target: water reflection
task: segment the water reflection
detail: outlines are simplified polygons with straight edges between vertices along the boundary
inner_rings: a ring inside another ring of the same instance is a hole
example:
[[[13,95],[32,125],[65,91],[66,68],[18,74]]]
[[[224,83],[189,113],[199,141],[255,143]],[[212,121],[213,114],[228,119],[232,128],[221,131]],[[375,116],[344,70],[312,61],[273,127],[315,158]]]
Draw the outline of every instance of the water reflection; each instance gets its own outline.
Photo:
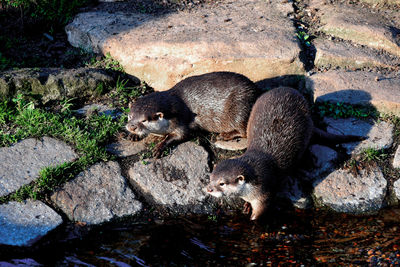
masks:
[[[126,224],[93,230],[82,240],[71,242],[55,259],[49,259],[49,251],[37,251],[32,258],[39,263],[50,264],[54,266],[244,266],[267,266],[288,265],[292,266],[345,265],[396,266],[400,265],[400,209],[386,210],[375,216],[353,216],[328,212],[296,211],[271,217],[269,224],[257,224],[250,222],[246,216],[228,217],[220,217],[215,220],[206,217],[175,218],[158,223]]]

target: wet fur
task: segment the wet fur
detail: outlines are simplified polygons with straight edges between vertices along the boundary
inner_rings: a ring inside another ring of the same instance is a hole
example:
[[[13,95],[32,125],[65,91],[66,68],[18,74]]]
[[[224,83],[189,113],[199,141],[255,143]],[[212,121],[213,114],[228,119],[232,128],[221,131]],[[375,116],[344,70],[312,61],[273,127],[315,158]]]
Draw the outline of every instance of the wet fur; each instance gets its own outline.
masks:
[[[175,141],[181,141],[187,138],[191,130],[199,129],[219,133],[221,138],[227,140],[237,137],[246,137],[246,127],[252,106],[261,92],[254,83],[244,76],[236,73],[228,72],[215,72],[206,74],[187,78],[177,84],[168,91],[152,93],[137,100],[130,106],[129,120],[126,127],[130,132],[144,136],[152,132],[149,129],[139,132],[140,127],[143,129],[147,127],[141,122],[145,119],[152,120],[155,113],[163,113],[163,119],[168,121],[169,127],[165,127],[163,133],[157,132],[167,137],[155,149],[155,156],[159,156],[162,149],[167,145]]]
[[[309,107],[303,96],[294,89],[281,87],[263,94],[257,101],[252,109],[247,128],[248,146],[247,150],[240,158],[225,160],[218,164],[211,175],[207,191],[214,196],[221,195],[235,195],[240,197],[250,204],[252,208],[251,220],[258,219],[268,208],[269,200],[277,185],[278,177],[281,172],[285,172],[294,166],[306,150],[313,132],[313,124]],[[244,180],[239,179],[243,176]]]

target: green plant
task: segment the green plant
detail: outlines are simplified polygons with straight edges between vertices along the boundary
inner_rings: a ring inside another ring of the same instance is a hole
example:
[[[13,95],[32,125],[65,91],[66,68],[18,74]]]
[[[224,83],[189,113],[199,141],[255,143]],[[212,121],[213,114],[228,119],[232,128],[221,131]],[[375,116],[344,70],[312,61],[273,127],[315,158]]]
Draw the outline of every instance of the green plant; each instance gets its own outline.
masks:
[[[386,154],[384,150],[384,149],[377,150],[377,149],[372,148],[368,148],[362,151],[362,159],[365,161],[378,161],[385,160],[388,156],[387,152]]]
[[[310,36],[304,31],[298,31],[296,34],[296,35],[301,42],[302,43],[306,45],[307,46],[311,46],[310,40]]]
[[[112,69],[111,70],[123,72],[124,71],[122,65],[109,54],[111,53],[107,53],[105,56],[98,60],[94,54],[90,59],[88,63],[86,63],[86,66],[91,67],[108,69]]]
[[[336,118],[347,118],[349,117],[364,118],[375,115],[375,111],[369,107],[355,107],[351,105],[345,104],[341,102],[332,103],[330,102],[323,102],[315,104],[314,109],[320,117],[326,116]]]

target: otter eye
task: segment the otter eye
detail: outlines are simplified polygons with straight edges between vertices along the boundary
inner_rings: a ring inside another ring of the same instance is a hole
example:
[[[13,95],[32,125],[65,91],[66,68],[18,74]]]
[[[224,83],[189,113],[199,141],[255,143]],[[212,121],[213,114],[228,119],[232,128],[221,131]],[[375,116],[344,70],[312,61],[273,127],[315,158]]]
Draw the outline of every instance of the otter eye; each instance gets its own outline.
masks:
[[[223,186],[226,184],[223,182],[222,182],[218,185]]]
[[[147,119],[145,119],[141,121],[142,123],[147,122]]]

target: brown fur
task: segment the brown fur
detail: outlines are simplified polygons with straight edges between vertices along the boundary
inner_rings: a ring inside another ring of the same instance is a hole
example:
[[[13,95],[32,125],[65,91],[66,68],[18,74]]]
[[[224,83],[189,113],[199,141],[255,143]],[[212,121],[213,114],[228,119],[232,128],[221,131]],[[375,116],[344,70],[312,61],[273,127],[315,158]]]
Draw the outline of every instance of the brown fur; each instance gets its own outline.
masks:
[[[197,76],[193,76],[185,79],[177,84],[168,91],[153,93],[138,99],[130,105],[129,121],[126,127],[130,132],[144,136],[150,133],[154,133],[164,135],[165,139],[155,148],[154,155],[158,157],[164,147],[174,141],[181,141],[187,138],[191,130],[200,129],[212,132],[220,133],[220,138],[227,140],[239,137],[246,137],[246,128],[252,105],[253,105],[260,93],[256,85],[244,76],[236,73],[228,72],[214,72]],[[149,126],[149,122],[154,122],[156,126],[165,125],[160,131],[154,131],[145,126],[146,122]]]

